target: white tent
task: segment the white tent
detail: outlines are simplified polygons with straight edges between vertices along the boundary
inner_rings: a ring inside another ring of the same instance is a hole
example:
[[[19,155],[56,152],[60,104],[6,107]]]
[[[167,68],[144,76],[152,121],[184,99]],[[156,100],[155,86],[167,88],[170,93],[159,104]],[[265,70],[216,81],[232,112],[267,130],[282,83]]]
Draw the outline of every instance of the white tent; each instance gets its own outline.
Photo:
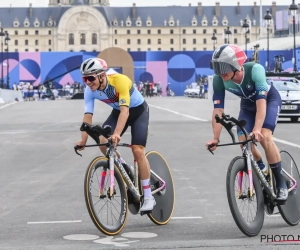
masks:
[[[118,74],[119,73],[112,68],[109,68],[106,72],[107,76],[108,75]]]

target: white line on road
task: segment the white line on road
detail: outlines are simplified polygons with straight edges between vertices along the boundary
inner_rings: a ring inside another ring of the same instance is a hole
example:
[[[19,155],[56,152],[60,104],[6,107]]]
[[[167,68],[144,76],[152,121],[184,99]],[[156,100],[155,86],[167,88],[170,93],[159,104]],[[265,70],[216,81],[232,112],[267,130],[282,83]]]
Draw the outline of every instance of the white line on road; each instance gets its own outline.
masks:
[[[177,115],[180,115],[194,120],[206,122],[209,120],[199,118],[192,116],[180,113],[176,111],[164,108],[150,104],[148,104],[148,106],[162,110],[167,111],[171,113],[173,113]]]
[[[3,109],[7,107],[17,103],[18,102],[11,102],[13,103],[9,103],[4,105],[0,107],[0,109]]]
[[[71,223],[80,223],[83,221],[79,220],[74,220],[70,221],[48,221],[32,222],[27,222],[27,224],[56,224]]]
[[[171,217],[171,219],[179,220],[194,219],[202,219],[202,217],[198,216],[200,217]]]
[[[177,115],[180,115],[194,120],[201,121],[209,121],[204,119],[203,119],[188,115],[183,114],[173,110],[168,109],[153,105],[149,104],[148,104],[149,106],[159,109],[167,111],[173,113]],[[300,148],[300,145],[298,144],[297,144],[283,140],[277,138],[273,138],[274,140],[275,141],[276,141],[283,144],[298,148]],[[235,129],[237,128],[232,128]]]

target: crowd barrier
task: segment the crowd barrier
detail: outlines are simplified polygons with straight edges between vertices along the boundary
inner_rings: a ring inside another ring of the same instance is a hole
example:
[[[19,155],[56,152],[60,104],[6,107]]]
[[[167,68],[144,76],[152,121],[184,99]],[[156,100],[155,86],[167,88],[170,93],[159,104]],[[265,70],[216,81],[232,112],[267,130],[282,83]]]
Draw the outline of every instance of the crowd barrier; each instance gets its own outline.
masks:
[[[22,93],[21,91],[17,91],[5,89],[1,89],[0,87],[0,103],[6,103],[13,102],[17,100],[18,101],[23,101]]]

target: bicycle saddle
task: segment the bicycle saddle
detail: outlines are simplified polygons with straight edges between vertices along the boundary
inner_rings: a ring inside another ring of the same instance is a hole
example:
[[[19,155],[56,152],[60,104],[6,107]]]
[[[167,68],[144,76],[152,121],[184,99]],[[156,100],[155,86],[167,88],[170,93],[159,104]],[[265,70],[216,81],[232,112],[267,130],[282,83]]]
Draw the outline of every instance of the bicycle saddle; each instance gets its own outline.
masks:
[[[105,128],[100,127],[102,126],[96,125],[92,125],[88,123],[84,122],[83,122],[80,128],[80,131],[84,131],[95,140],[97,144],[100,144],[100,140],[99,138],[101,135],[105,137],[105,138],[109,138],[111,134],[111,126],[105,126]]]

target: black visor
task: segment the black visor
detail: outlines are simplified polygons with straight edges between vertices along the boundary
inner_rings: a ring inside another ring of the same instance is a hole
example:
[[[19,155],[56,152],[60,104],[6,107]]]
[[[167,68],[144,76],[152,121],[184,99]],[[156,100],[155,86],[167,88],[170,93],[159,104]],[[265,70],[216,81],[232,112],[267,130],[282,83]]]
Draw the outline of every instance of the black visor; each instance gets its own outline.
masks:
[[[212,61],[211,63],[213,68],[215,72],[215,74],[221,75],[222,74],[226,74],[230,72],[234,72],[236,69],[231,65],[227,63],[222,62],[218,62]]]

